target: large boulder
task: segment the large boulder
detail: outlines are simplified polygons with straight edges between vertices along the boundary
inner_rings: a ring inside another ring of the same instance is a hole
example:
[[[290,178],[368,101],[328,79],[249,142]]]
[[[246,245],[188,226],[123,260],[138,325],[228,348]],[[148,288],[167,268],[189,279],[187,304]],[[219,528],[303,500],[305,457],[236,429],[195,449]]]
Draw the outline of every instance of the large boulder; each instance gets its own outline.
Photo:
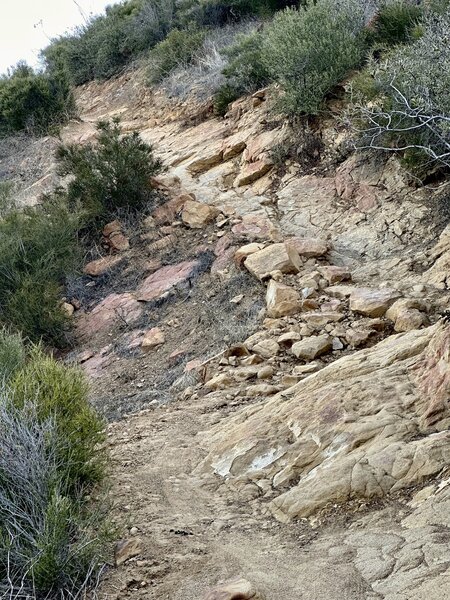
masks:
[[[268,489],[271,512],[281,520],[308,516],[323,507],[357,498],[373,499],[420,483],[449,465],[450,457],[450,327],[441,322],[431,327],[392,336],[375,346],[344,357],[307,377],[289,390],[289,394],[282,392],[260,406],[251,406],[213,427],[203,438],[209,453],[197,471],[221,477],[237,489],[250,483],[260,486],[262,495]]]

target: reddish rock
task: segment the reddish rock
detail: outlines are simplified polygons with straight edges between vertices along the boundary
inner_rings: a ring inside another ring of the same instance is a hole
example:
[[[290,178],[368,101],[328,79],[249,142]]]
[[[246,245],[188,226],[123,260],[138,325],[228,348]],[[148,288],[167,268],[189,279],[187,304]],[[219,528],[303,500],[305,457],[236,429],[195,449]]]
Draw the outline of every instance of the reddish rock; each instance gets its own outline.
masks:
[[[216,245],[214,249],[214,254],[218,257],[222,255],[230,246],[232,246],[235,241],[234,237],[231,233],[227,233],[222,237],[220,238]]]
[[[218,257],[216,259],[212,265],[210,271],[212,275],[218,274],[228,268],[232,265],[234,265],[234,257],[237,247],[233,246],[228,248]]]
[[[90,336],[97,333],[111,330],[113,326],[120,322],[124,322],[130,324],[137,320],[142,314],[143,308],[132,293],[124,293],[122,294],[112,294],[108,296],[101,302],[90,312],[80,317],[78,324],[78,330],[82,336]]]
[[[278,229],[276,227],[268,218],[250,214],[244,216],[241,223],[236,224],[232,228],[232,232],[236,235],[244,238],[250,241],[257,240],[279,241],[282,239]]]
[[[176,218],[176,217],[181,210],[185,202],[194,200],[193,199],[192,195],[186,194],[180,194],[159,207],[152,213],[152,216],[156,225],[171,224]]]
[[[197,369],[202,366],[202,361],[199,359],[194,359],[188,362],[187,362],[184,369],[184,373],[188,373],[193,371]]]
[[[121,232],[122,228],[121,223],[117,220],[114,221],[109,223],[104,226],[102,233],[104,237],[108,237],[113,233],[117,233]]]
[[[102,275],[111,269],[116,266],[123,260],[123,256],[106,256],[99,259],[90,262],[86,264],[83,270],[83,274],[95,277]]]
[[[108,239],[108,243],[113,250],[120,251],[125,251],[129,249],[129,241],[127,237],[123,234],[119,232],[113,232]]]
[[[198,261],[185,261],[180,263],[163,267],[146,278],[140,285],[137,290],[137,300],[147,302],[159,298],[167,292],[177,285],[186,281],[192,276],[195,270],[199,265]]]

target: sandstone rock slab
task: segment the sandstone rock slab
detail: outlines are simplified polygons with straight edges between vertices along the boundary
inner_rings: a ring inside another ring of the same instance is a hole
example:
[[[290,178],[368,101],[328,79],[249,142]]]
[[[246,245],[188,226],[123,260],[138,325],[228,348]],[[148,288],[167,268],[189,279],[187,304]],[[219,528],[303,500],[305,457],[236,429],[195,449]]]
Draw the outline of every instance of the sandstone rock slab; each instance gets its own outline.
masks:
[[[163,267],[150,275],[139,285],[136,292],[136,296],[139,301],[148,302],[159,298],[165,293],[174,288],[175,286],[187,281],[193,275],[199,264],[198,261],[184,261],[174,265],[170,265]]]
[[[246,258],[244,264],[248,271],[261,280],[267,277],[271,272],[280,271],[283,273],[298,273],[301,267],[301,260],[296,250],[291,245],[283,243],[272,244],[261,250],[252,254]]]

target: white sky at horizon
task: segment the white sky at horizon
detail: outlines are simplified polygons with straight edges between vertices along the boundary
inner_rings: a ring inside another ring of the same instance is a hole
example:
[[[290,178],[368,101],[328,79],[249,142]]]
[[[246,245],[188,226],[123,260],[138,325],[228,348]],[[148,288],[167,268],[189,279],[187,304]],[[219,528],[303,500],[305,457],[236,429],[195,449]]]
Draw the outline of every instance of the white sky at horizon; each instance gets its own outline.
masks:
[[[119,0],[0,0],[1,7],[0,32],[0,74],[5,73],[8,68],[16,64],[20,60],[24,60],[34,67],[39,65],[39,51],[48,45],[49,40],[85,22],[85,18],[102,13],[107,5],[117,4]]]

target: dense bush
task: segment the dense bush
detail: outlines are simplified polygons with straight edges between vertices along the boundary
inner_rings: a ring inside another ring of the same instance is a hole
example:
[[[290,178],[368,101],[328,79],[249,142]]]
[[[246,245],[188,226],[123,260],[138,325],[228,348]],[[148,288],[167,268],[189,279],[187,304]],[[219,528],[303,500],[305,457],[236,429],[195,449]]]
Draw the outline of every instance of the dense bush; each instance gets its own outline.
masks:
[[[342,81],[351,70],[359,66],[363,59],[366,47],[364,32],[365,18],[363,6],[356,0],[317,0],[316,4],[309,1],[297,11],[291,9],[278,13],[263,35],[262,61],[272,79],[278,82],[284,91],[281,106],[290,115],[319,113],[324,99],[334,86]]]
[[[150,65],[148,71],[149,81],[152,83],[157,83],[161,81],[170,74],[171,71],[180,66],[191,63],[205,40],[205,32],[191,27],[185,30],[173,29],[166,38],[154,47],[150,54]]]
[[[24,64],[19,64],[13,71],[11,75],[0,78],[0,131],[6,132],[25,129],[39,133],[46,132],[52,127],[63,123],[74,111],[74,103],[68,80],[62,71],[55,70],[52,74],[44,73],[35,73],[31,68]]]
[[[16,210],[9,211],[0,221],[0,321],[22,332],[32,340],[38,340],[42,338],[47,342],[57,344],[65,342],[66,317],[60,306],[61,289],[67,273],[71,272],[77,263],[78,249],[77,232],[79,225],[78,215],[68,207],[63,195],[56,194],[39,205],[22,211]]]
[[[383,0],[376,17],[368,31],[368,41],[377,44],[393,45],[410,41],[413,36],[415,28],[423,16],[424,12],[423,6],[411,3],[411,0]]]
[[[87,501],[86,494],[101,481],[104,473],[105,458],[99,442],[103,441],[102,424],[88,404],[86,397],[86,385],[79,372],[56,362],[36,347],[32,348],[27,360],[25,347],[18,336],[10,338],[3,332],[0,337],[0,372],[8,373],[0,384],[0,597],[40,599],[67,599],[82,596],[97,573],[104,551],[105,538],[101,507]],[[1,349],[8,348],[6,363]]]
[[[430,16],[423,25],[423,36],[412,44],[395,48],[382,63],[373,65],[372,84],[377,93],[377,98],[373,100],[373,92],[368,99],[362,93],[359,98],[354,98],[351,116],[361,136],[360,145],[390,151],[401,151],[420,168],[435,163],[449,167],[450,161],[450,12],[442,16]]]
[[[178,22],[185,26],[193,22],[199,27],[219,27],[231,22],[235,22],[250,16],[265,17],[278,10],[291,6],[296,6],[299,0],[191,0],[184,0],[179,4],[177,18]]]
[[[41,423],[52,417],[55,421],[57,434],[64,443],[58,451],[57,458],[60,463],[60,469],[69,486],[81,486],[94,483],[101,479],[103,471],[103,464],[96,450],[97,444],[102,441],[102,424],[87,401],[87,383],[81,371],[74,367],[68,367],[45,355],[39,347],[33,347],[27,362],[11,379],[9,383],[15,405],[23,409],[31,398],[36,403],[36,417]]]
[[[162,170],[162,162],[154,156],[153,147],[143,142],[136,132],[122,136],[118,121],[106,122],[98,122],[98,138],[95,144],[60,146],[57,151],[60,175],[68,175],[72,178],[68,186],[68,198],[71,206],[80,206],[84,213],[85,224],[91,227],[114,215],[116,210],[125,208],[137,211],[145,207],[154,197],[150,178]]]

